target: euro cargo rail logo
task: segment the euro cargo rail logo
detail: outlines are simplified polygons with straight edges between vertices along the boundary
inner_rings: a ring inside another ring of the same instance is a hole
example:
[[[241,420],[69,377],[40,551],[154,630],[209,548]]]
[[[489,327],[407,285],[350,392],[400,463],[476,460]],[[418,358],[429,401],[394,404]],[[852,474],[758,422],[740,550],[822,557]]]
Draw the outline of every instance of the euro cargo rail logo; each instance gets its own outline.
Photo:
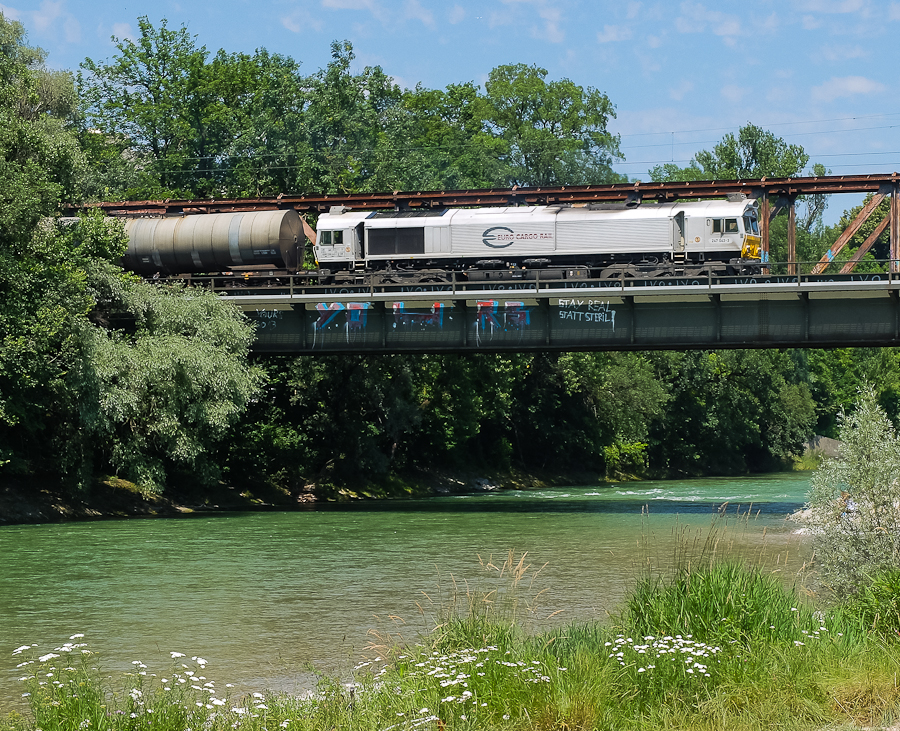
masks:
[[[505,227],[493,227],[483,231],[483,243],[487,246],[493,248],[506,248],[513,244],[515,235],[512,229]],[[493,243],[495,242],[505,242],[503,243]]]
[[[484,245],[493,248],[506,248],[512,245],[516,241],[552,241],[555,235],[550,232],[521,232],[517,233],[507,227],[496,226],[485,230],[482,235]]]

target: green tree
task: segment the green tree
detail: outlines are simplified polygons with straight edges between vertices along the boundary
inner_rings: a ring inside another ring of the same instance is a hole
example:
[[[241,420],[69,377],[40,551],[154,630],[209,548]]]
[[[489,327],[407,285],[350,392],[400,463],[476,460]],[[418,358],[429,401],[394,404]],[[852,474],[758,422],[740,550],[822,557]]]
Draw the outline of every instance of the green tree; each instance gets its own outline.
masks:
[[[161,492],[172,478],[185,473],[198,484],[211,485],[221,474],[215,459],[215,446],[223,439],[261,386],[262,373],[246,361],[253,330],[237,308],[204,289],[187,292],[180,287],[152,285],[122,276],[116,268],[97,266],[90,272],[89,283],[96,302],[95,316],[108,324],[107,328],[93,328],[83,333],[84,365],[96,382],[97,403],[83,425],[98,446],[99,464],[151,491]],[[128,322],[128,332],[112,326],[116,320]]]
[[[649,173],[652,180],[659,181],[737,179],[749,179],[767,177],[795,177],[801,173],[809,161],[809,157],[801,146],[787,143],[772,133],[749,123],[740,129],[737,136],[731,133],[726,134],[711,150],[702,150],[695,155],[687,167],[682,167],[669,163],[652,168]]]
[[[769,468],[801,451],[803,442],[811,436],[816,414],[810,390],[802,381],[803,371],[792,352],[773,351],[735,351],[660,353],[650,355],[671,396],[663,417],[653,424],[650,435],[650,464],[666,474],[729,474]]]
[[[825,583],[840,594],[854,593],[871,577],[880,572],[895,569],[900,559],[900,512],[897,507],[900,496],[900,441],[894,427],[878,404],[875,390],[867,386],[859,392],[854,411],[841,413],[839,420],[839,437],[842,443],[840,459],[827,459],[813,477],[809,498],[808,525],[812,533],[817,563]]]
[[[619,138],[607,130],[609,119],[615,118],[615,108],[606,94],[590,87],[586,89],[567,79],[547,82],[547,71],[540,67],[517,64],[496,67],[490,73],[485,86],[486,98],[490,105],[489,119],[495,134],[507,144],[507,184],[536,186],[549,185],[574,185],[620,181],[620,177],[613,172],[611,166],[614,161],[621,158]]]
[[[138,19],[139,36],[137,40],[113,38],[119,53],[111,63],[101,64],[87,58],[82,64],[79,79],[80,91],[85,100],[86,126],[125,142],[148,168],[143,193],[149,196],[174,197],[189,195],[190,179],[185,176],[186,169],[197,169],[195,152],[204,149],[206,140],[205,127],[196,128],[196,123],[205,121],[205,63],[208,53],[205,47],[198,47],[186,28],[170,30],[165,19],[157,29],[143,16]]]

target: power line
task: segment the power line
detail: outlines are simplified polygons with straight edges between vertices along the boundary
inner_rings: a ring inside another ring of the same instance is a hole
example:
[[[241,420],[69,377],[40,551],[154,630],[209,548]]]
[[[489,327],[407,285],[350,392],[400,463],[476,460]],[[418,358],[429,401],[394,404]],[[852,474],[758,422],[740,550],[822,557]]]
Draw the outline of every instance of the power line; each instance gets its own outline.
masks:
[[[895,113],[883,113],[872,115],[862,115],[850,117],[836,118],[817,120],[812,120],[755,125],[762,128],[767,129],[771,127],[775,127],[808,124],[813,124],[842,121],[848,121],[896,116],[900,116],[900,112]],[[620,134],[620,138],[632,137],[662,135],[683,134],[702,132],[709,132],[726,131],[735,129],[734,125],[726,127],[707,128],[688,130],[674,130],[655,132]]]

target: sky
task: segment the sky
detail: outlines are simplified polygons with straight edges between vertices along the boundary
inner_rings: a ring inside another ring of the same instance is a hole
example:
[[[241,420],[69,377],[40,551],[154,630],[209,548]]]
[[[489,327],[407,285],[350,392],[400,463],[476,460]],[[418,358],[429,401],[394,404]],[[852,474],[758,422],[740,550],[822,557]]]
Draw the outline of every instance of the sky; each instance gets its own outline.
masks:
[[[812,163],[820,162],[837,175],[900,171],[900,85],[896,69],[900,54],[900,0],[296,0],[2,0],[0,11],[25,25],[29,43],[46,49],[51,68],[75,69],[86,56],[98,61],[111,59],[117,51],[111,37],[134,38],[138,17],[146,15],[153,24],[167,18],[170,27],[185,26],[209,51],[250,52],[262,47],[300,60],[309,74],[329,63],[331,41],[348,39],[353,43],[357,67],[379,65],[403,87],[438,87],[468,81],[483,84],[492,68],[507,63],[535,64],[547,70],[549,79],[565,78],[606,93],[617,109],[609,128],[620,136],[623,159],[613,167],[633,180],[649,180],[648,169],[664,161],[685,165],[698,150],[711,148],[722,136],[751,122],[805,148]],[[839,209],[857,202],[842,196]]]

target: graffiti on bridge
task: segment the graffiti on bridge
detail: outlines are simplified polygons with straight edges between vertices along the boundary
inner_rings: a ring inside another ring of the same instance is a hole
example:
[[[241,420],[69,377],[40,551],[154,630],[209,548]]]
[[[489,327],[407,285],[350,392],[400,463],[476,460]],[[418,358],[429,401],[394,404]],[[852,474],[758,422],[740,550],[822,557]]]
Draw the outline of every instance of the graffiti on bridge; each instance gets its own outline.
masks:
[[[328,331],[337,331],[344,330],[346,342],[350,343],[356,340],[356,335],[364,332],[367,322],[367,313],[370,303],[351,303],[332,302],[332,303],[316,303],[317,318],[313,323],[313,348],[315,348],[318,333]]]
[[[443,328],[444,320],[445,302],[436,302],[432,303],[430,310],[407,310],[403,302],[393,302],[394,328],[416,329],[423,329],[431,327]]]
[[[501,310],[500,301],[494,300],[476,301],[476,312],[475,325],[476,343],[480,345],[483,340],[490,342],[496,335],[506,333],[518,333],[520,341],[524,332],[531,324],[531,310],[521,301],[505,301]]]

